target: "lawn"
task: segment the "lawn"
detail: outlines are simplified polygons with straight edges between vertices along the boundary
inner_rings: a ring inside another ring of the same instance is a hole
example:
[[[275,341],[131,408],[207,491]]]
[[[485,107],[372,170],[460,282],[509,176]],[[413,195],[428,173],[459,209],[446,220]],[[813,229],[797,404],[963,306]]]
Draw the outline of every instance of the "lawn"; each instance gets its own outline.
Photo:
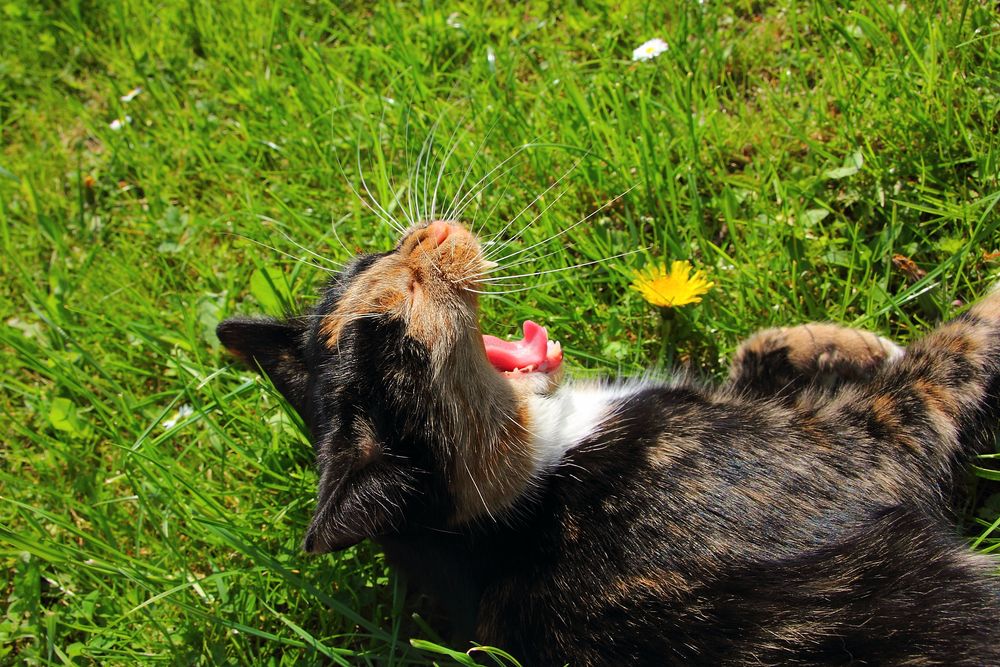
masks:
[[[273,313],[311,302],[332,270],[355,252],[391,249],[397,232],[382,217],[398,219],[465,202],[463,218],[487,236],[499,232],[515,254],[482,303],[484,332],[513,336],[525,318],[541,322],[562,342],[573,374],[614,376],[670,366],[717,378],[739,340],[761,326],[828,320],[872,329],[905,343],[981,295],[1000,272],[1000,19],[994,2],[823,2],[545,3],[457,2],[442,4],[172,0],[44,3],[13,0],[0,4],[0,414],[0,567],[3,571],[0,664],[410,664],[451,659],[410,643],[411,637],[439,641],[407,602],[406,590],[370,544],[318,558],[300,552],[317,480],[299,422],[266,383],[229,360],[212,333],[220,319],[236,313]],[[686,258],[716,284],[701,303],[681,308],[668,326],[629,284],[636,269]],[[999,466],[984,457],[970,479],[963,529],[977,550],[1000,546]],[[632,49],[657,36],[670,48],[652,60],[632,61]]]

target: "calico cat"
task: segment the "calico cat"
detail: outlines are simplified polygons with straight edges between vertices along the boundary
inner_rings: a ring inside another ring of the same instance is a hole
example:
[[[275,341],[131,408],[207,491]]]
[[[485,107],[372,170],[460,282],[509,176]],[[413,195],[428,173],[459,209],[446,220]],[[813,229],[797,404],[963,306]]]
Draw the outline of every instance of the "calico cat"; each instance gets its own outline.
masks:
[[[217,335],[230,351],[267,375],[303,418],[312,434],[319,473],[318,503],[304,543],[309,553],[336,551],[373,538],[394,564],[447,605],[458,635],[508,650],[529,665],[835,665],[1000,665],[1000,591],[995,562],[962,544],[946,517],[956,475],[972,454],[991,447],[1000,415],[1000,291],[904,350],[870,333],[822,324],[762,331],[739,347],[727,383],[712,388],[688,381],[560,382],[562,351],[541,326],[525,322],[523,340],[509,344],[479,333],[476,280],[488,267],[477,238],[457,223],[437,221],[409,231],[391,252],[360,256],[331,281],[318,305],[306,316],[284,320],[234,318],[220,324]]]

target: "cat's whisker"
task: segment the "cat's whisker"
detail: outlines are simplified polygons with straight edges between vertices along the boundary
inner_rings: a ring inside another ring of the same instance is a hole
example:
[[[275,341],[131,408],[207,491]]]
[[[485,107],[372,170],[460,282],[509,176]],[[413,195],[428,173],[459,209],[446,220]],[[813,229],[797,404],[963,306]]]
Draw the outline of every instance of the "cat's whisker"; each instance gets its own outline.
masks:
[[[505,241],[501,241],[496,247],[491,249],[487,256],[492,259],[494,254],[498,254],[502,252],[523,235],[525,231],[529,228],[570,190],[566,188],[559,193],[552,201],[546,204],[540,212],[525,225],[519,231],[516,235]]]
[[[287,241],[306,253],[316,258],[321,261],[332,265],[340,269],[344,268],[346,264],[326,257],[308,248],[296,241],[289,235],[279,228],[275,230]],[[261,216],[261,219],[267,221],[280,225],[280,222],[266,216]]]
[[[568,245],[546,253],[542,255],[525,257],[509,264],[501,265],[494,261],[484,261],[482,264],[487,266],[482,271],[466,276],[466,278],[470,278],[489,275],[501,271],[508,270],[514,267],[538,261],[562,252],[566,249],[574,247],[572,243]]]
[[[410,107],[408,106],[406,110],[404,133],[404,144],[406,159],[407,187],[407,199],[409,210],[409,219],[414,221],[419,219],[419,213],[416,200],[415,169],[410,148]]]
[[[331,219],[331,223],[330,230],[336,240],[346,252],[350,255],[354,254],[346,245],[340,237],[336,229],[337,225],[350,217],[350,213],[335,221]]]
[[[461,142],[461,136],[457,136],[462,128],[465,119],[464,115],[459,121],[452,133],[450,146],[440,164],[432,197],[430,216],[431,220],[437,219],[436,216],[437,210],[436,206],[438,193],[443,175],[447,167],[448,162]],[[448,219],[446,216],[442,219]]]
[[[413,193],[414,204],[415,210],[413,214],[414,218],[418,221],[422,220],[424,214],[421,204],[421,193],[420,180],[422,171],[421,168],[427,148],[429,136],[429,131],[420,144],[420,149],[417,154],[410,176],[411,186]]]
[[[389,186],[393,194],[393,199],[389,207],[394,207],[398,206],[404,217],[410,226],[414,226],[415,222],[407,209],[400,202],[401,191],[396,186],[391,171],[388,175]],[[385,122],[386,105],[383,103],[378,129],[378,145],[381,151],[383,133],[382,130]]]
[[[521,287],[526,287],[524,281],[514,281],[509,283],[492,283],[480,285],[484,287],[496,288],[498,290],[490,293],[498,294],[507,293],[499,290],[512,290],[517,291]],[[478,284],[473,281],[473,284]]]
[[[338,167],[345,182],[357,199],[363,205],[379,218],[382,222],[387,224],[401,233],[404,229],[398,225],[390,215],[384,214],[378,210],[359,192],[347,174],[343,166],[338,159],[337,161]],[[358,168],[360,173],[360,142],[358,148]],[[378,206],[377,202],[373,202]]]
[[[499,118],[498,116],[487,130],[483,138],[480,142],[472,158],[468,161],[468,165],[462,179],[458,185],[447,209],[444,214],[443,219],[448,220],[454,220],[453,214],[457,211],[456,204],[475,163],[481,154],[484,147],[499,123]]]
[[[589,154],[588,153],[578,159],[549,186],[533,199],[512,218],[507,223],[502,229],[491,237],[491,240],[501,237],[520,216],[534,205],[548,193],[562,182],[568,175],[572,173]],[[551,202],[546,205],[539,214],[534,217],[528,224],[523,226],[519,232],[506,242],[500,246],[498,250],[504,248],[523,234],[532,224],[564,195],[568,192],[569,188],[566,188]]]
[[[330,274],[335,274],[339,271],[315,263],[303,258],[279,249],[275,247],[243,234],[235,232],[226,232],[229,234],[241,238],[278,254],[282,255],[299,263],[302,263]]]
[[[340,169],[345,181],[352,192],[361,204],[364,206],[383,222],[387,224],[394,229],[399,229],[391,220],[387,218],[374,207],[356,188],[342,168]]]
[[[510,187],[509,179],[504,185],[500,193],[496,196],[493,204],[490,208],[485,217],[483,224],[484,226],[491,219],[506,195]],[[479,230],[477,229],[479,217],[482,210],[482,199],[477,202],[475,215],[470,225],[470,230],[472,234],[477,235]],[[487,240],[481,243],[482,248],[492,245],[492,242]]]
[[[469,292],[484,295],[501,295],[539,289],[560,283],[565,281],[567,279],[565,278],[515,289],[503,290],[478,290],[464,286],[462,289]]]
[[[599,213],[627,195],[633,190],[639,186],[638,181],[620,194],[608,200],[599,207],[587,215],[571,225],[552,235],[538,242],[500,258],[489,257],[502,264],[506,260],[526,252],[551,241],[571,231],[580,225],[588,221]]]
[[[496,165],[480,178],[460,200],[453,214],[455,217],[460,217],[468,204],[478,193],[480,189],[484,189],[497,180],[495,179],[490,181],[485,186],[481,185],[488,180],[497,171],[501,169],[509,162],[529,148],[534,146],[534,143],[526,143],[519,147],[508,157]]]
[[[360,146],[360,140],[357,145],[356,155],[358,172],[361,183],[364,189],[371,201],[384,215],[389,224],[400,233],[405,233],[405,227],[390,214],[379,202],[374,196],[369,188],[362,169]]]
[[[457,273],[460,275],[459,281],[463,281],[477,276],[484,275],[500,266],[497,263],[486,259],[481,251],[479,254],[471,258],[462,265]]]
[[[516,278],[524,278],[561,272],[594,265],[641,252],[647,251],[649,247],[642,247],[604,258],[581,263],[569,266],[509,276],[500,276],[480,278],[476,282],[486,283]]]
[[[370,210],[376,208],[381,212],[383,221],[388,223],[392,228],[401,233],[406,228],[387,211],[373,194],[370,189],[365,178],[361,158],[361,138],[359,136],[356,142],[356,164],[358,175],[364,190],[368,196],[368,202],[362,198],[362,202],[366,204]],[[349,181],[350,187],[354,190],[353,184]]]
[[[469,197],[461,207],[453,215],[453,219],[461,219],[468,207],[471,206],[478,196],[489,189],[496,182],[506,177],[518,166],[514,164],[506,168],[476,189],[470,191],[467,195]]]
[[[417,178],[418,184],[422,179],[422,207],[418,212],[418,220],[427,221],[429,212],[428,203],[428,191],[429,187],[428,172],[429,172],[428,165],[433,155],[436,135],[440,125],[444,116],[444,111],[437,117],[423,143],[421,152],[418,156],[417,165]]]
[[[565,188],[554,197],[552,201],[548,202],[535,216],[519,229],[513,236],[508,239],[501,238],[501,235],[529,208],[541,197],[542,197],[557,184],[555,183],[526,207],[521,209],[500,231],[491,238],[492,243],[487,256],[491,257],[501,253],[524,234],[532,225],[564,196],[569,190],[569,188]]]
[[[461,220],[465,215],[469,207],[475,202],[476,210],[473,220],[469,224],[469,228],[472,233],[478,236],[480,232],[479,218],[483,211],[483,200],[482,195],[497,182],[504,178],[503,187],[499,194],[494,198],[494,202],[485,216],[484,225],[490,220],[504,199],[510,187],[510,174],[517,167],[516,163],[500,171],[496,176],[482,183],[482,178],[479,183],[463,195],[462,201],[456,202],[449,212],[449,218],[453,220]],[[514,151],[507,159],[515,157],[518,151]]]
[[[473,267],[482,267],[486,264],[488,269],[497,265],[492,262],[488,262],[485,258],[481,250],[475,256],[471,257],[460,266],[456,272],[461,277],[456,280],[459,282],[463,281],[470,277],[480,274],[483,272],[478,270],[473,271]]]

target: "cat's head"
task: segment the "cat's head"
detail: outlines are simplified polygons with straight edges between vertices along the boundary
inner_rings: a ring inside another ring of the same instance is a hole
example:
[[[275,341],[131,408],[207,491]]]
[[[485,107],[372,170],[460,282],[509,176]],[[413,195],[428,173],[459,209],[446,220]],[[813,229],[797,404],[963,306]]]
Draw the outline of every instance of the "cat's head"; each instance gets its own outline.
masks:
[[[227,350],[267,375],[309,426],[316,454],[319,476],[318,504],[305,541],[306,550],[317,552],[345,548],[365,538],[444,529],[501,513],[531,487],[544,455],[532,441],[529,403],[533,395],[552,391],[561,361],[561,351],[541,327],[525,322],[525,340],[511,344],[479,333],[476,282],[490,267],[476,238],[459,224],[437,221],[409,231],[391,252],[359,256],[329,282],[318,305],[304,316],[285,320],[234,318],[221,323],[216,332]]]

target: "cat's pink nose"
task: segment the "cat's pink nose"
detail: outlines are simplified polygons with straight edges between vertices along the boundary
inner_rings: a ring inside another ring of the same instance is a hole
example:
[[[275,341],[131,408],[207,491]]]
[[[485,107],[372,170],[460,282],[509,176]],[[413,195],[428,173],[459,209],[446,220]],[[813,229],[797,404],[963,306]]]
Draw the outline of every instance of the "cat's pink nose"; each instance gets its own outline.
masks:
[[[427,238],[433,240],[434,243],[439,246],[447,239],[451,231],[450,225],[444,221],[439,220],[431,223],[427,228]]]

